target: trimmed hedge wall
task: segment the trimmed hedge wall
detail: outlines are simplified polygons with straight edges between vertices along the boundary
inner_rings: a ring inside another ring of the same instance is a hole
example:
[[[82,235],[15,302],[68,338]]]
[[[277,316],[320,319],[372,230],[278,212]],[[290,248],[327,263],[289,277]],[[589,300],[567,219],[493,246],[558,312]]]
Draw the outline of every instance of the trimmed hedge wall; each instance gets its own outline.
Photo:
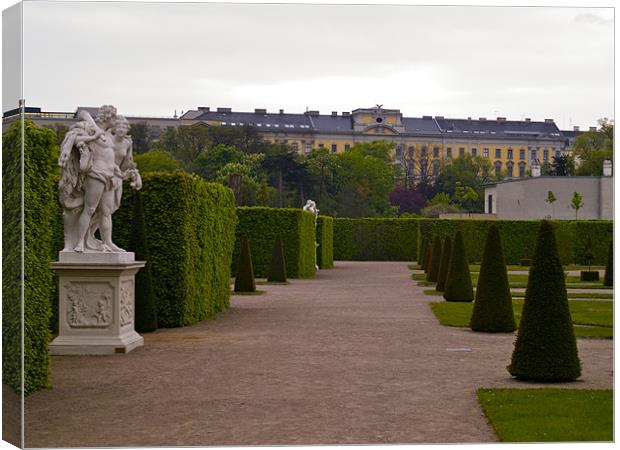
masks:
[[[175,327],[189,325],[211,317],[229,306],[231,267],[236,222],[235,205],[232,191],[222,185],[206,182],[198,176],[179,171],[172,173],[155,172],[143,174],[143,187],[141,191],[146,227],[146,235],[156,301],[158,327]],[[131,218],[133,201],[133,192],[126,183],[120,208],[113,216],[114,229],[113,238],[116,244],[130,251]]]
[[[429,238],[433,235],[448,236],[453,235],[459,227],[462,231],[467,254],[470,262],[478,262],[482,260],[483,245],[489,226],[495,223],[500,233],[507,264],[519,264],[522,258],[532,258],[540,221],[510,220],[463,220],[441,219],[417,219],[419,223],[419,237],[420,241],[425,237]],[[581,221],[554,221],[552,224],[562,264],[583,263],[583,253],[589,236],[592,240],[592,250],[594,255],[593,264],[606,264],[608,244],[613,235],[613,222],[600,220],[585,220]]]
[[[269,271],[274,241],[277,236],[281,234],[285,255],[287,276],[291,278],[299,278],[312,277],[315,273],[315,244],[316,240],[315,219],[313,214],[302,209],[255,207],[237,207],[238,222],[233,260],[233,273],[236,273],[236,266],[239,252],[240,238],[245,235],[249,238],[255,277],[267,277]]]
[[[350,218],[334,218],[334,260],[384,261],[413,261],[417,259],[418,237],[418,229],[419,219],[375,218],[358,219]]]
[[[317,241],[319,245],[317,252],[318,263],[319,269],[330,269],[334,267],[334,220],[332,217],[324,216],[319,216],[317,224]]]
[[[36,126],[30,121],[24,121],[24,176],[23,182],[24,216],[24,293],[23,302],[24,312],[24,394],[27,395],[49,384],[49,362],[48,345],[50,336],[49,329],[51,310],[49,300],[54,291],[51,266],[53,249],[52,228],[56,206],[53,176],[57,151],[55,132]],[[21,358],[21,238],[22,228],[21,215],[22,211],[21,198],[22,183],[21,174],[21,122],[15,122],[3,136],[3,337],[3,382],[17,392],[21,392],[22,373]]]

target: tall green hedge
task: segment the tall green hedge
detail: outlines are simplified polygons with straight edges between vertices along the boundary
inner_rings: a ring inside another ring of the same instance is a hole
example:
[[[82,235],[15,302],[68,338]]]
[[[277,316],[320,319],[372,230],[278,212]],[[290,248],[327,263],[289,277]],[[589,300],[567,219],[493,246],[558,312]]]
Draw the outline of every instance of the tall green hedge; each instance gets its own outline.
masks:
[[[334,220],[332,217],[324,216],[319,216],[317,223],[317,241],[319,245],[317,252],[318,265],[320,269],[330,269],[334,267]]]
[[[494,223],[498,228],[503,245],[506,264],[518,264],[522,258],[532,258],[540,221],[532,220],[463,220],[441,219],[413,219],[419,221],[419,240],[427,239],[436,234],[443,236],[453,235],[457,229],[461,229],[467,254],[470,262],[479,262],[482,258],[483,247],[481,243],[485,241],[489,226]],[[580,221],[551,221],[557,243],[562,264],[582,263],[584,250],[589,236],[592,241],[592,248],[594,256],[593,264],[605,264],[607,259],[607,245],[613,234],[613,222],[600,220],[584,220]]]
[[[281,234],[284,248],[287,276],[291,278],[302,278],[311,277],[316,273],[315,265],[316,239],[315,218],[313,214],[302,209],[255,207],[237,207],[238,222],[234,255],[233,260],[233,273],[236,273],[236,266],[238,258],[240,240],[241,236],[247,236],[250,241],[254,273],[256,277],[267,277],[269,271],[274,239]]]
[[[24,331],[24,367],[23,392],[27,395],[49,384],[49,362],[48,347],[50,335],[49,330],[51,307],[49,300],[54,292],[51,265],[54,248],[51,230],[56,213],[54,184],[55,162],[58,153],[55,132],[35,126],[31,121],[24,121],[23,126],[24,133],[23,164],[24,173],[23,184],[23,252],[23,300],[21,294],[22,256],[21,252],[22,236],[22,179],[21,174],[22,156],[22,122],[15,122],[3,136],[3,340],[3,381],[17,392],[21,392],[22,377],[21,354],[21,318],[23,301]]]
[[[141,191],[143,203],[149,255],[157,307],[158,327],[175,327],[189,325],[209,318],[228,307],[231,275],[231,261],[235,236],[236,218],[233,192],[222,185],[205,182],[202,178],[179,171],[174,173],[148,173],[143,175],[143,187]],[[129,251],[133,191],[126,184],[121,208],[113,215],[114,228],[112,237],[117,244]]]
[[[334,218],[334,260],[384,261],[417,261],[418,237],[418,227],[419,219],[373,218],[362,219],[346,218]]]

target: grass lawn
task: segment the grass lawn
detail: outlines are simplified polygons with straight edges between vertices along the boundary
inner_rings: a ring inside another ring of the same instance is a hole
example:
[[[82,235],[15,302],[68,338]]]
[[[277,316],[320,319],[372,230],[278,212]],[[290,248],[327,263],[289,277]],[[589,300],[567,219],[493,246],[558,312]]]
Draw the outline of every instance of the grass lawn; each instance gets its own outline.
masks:
[[[584,301],[574,300],[569,303],[575,334],[578,337],[605,338],[613,338],[613,302],[601,301]],[[430,304],[433,312],[441,324],[446,326],[463,327],[468,327],[473,308],[473,302],[443,302],[434,302]],[[523,300],[513,300],[513,306],[516,322],[519,323],[523,305]]]
[[[613,299],[613,293],[588,293],[574,292],[568,291],[568,299],[609,299],[609,300]],[[516,297],[525,297],[525,292],[512,292],[511,294],[513,298]]]
[[[483,411],[496,432],[501,442],[554,442],[589,441],[613,441],[613,390],[558,389],[546,388],[544,389],[480,389],[476,392]]]

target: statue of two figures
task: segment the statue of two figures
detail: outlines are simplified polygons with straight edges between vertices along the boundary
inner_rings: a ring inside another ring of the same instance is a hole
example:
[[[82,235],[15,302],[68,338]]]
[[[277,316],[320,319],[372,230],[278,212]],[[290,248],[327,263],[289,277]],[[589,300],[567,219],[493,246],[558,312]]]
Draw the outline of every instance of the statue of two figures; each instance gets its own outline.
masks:
[[[304,205],[303,210],[306,211],[313,213],[315,216],[315,230],[316,228],[318,219],[319,211],[316,206],[316,202],[312,200],[307,200],[306,204]],[[315,242],[315,248],[316,246],[315,255],[315,270],[319,270],[317,254],[319,245],[318,242]]]
[[[71,126],[62,143],[59,164],[61,168],[61,178],[59,184],[59,199],[63,208],[64,230],[64,252],[125,252],[112,242],[112,214],[120,207],[123,180],[130,179],[130,186],[137,191],[142,187],[142,182],[132,155],[132,141],[129,135],[129,124],[126,118],[117,114],[116,108],[106,104],[99,109],[95,119],[85,110],[80,110],[78,114],[80,121]],[[94,237],[98,229],[101,240]]]

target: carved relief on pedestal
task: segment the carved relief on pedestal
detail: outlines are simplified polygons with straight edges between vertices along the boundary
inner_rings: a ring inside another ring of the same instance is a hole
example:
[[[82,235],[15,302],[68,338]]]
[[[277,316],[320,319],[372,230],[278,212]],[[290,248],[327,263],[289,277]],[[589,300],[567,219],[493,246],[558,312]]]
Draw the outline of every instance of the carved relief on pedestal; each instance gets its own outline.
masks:
[[[112,304],[114,293],[113,287],[110,283],[84,282],[73,281],[75,282],[69,282],[64,285],[67,316],[67,321],[70,327],[75,328],[104,328],[108,326],[112,323]]]
[[[134,280],[128,280],[121,283],[120,306],[120,327],[132,324],[134,319]]]

